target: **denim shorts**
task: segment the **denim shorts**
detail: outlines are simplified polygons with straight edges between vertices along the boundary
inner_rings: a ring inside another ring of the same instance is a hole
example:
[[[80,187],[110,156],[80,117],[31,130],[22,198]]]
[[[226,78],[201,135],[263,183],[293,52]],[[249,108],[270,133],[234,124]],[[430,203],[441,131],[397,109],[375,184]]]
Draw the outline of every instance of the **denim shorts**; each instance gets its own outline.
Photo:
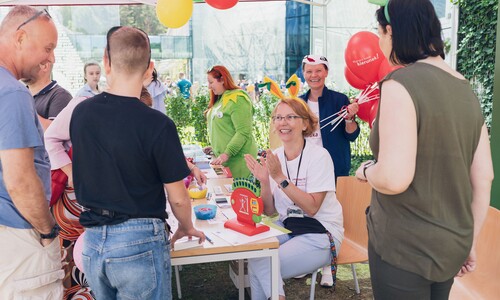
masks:
[[[165,229],[165,222],[159,219],[149,218],[141,218],[137,219],[131,219],[119,224],[87,228],[85,233],[82,258],[84,271],[89,284],[97,299],[171,299],[171,278],[170,245],[168,238],[168,233]]]

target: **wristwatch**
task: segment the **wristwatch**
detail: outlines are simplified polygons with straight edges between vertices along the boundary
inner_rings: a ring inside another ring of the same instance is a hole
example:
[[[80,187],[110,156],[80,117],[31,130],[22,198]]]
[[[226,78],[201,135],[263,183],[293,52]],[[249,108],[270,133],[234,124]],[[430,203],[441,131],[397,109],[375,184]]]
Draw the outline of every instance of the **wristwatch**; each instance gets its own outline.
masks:
[[[57,223],[56,223],[52,229],[51,229],[50,233],[46,234],[44,234],[40,233],[41,240],[42,239],[52,239],[56,238],[59,234],[60,230],[61,229]]]
[[[287,187],[288,185],[289,187],[289,183],[288,179],[284,179],[283,181],[279,183],[280,188],[283,189]]]

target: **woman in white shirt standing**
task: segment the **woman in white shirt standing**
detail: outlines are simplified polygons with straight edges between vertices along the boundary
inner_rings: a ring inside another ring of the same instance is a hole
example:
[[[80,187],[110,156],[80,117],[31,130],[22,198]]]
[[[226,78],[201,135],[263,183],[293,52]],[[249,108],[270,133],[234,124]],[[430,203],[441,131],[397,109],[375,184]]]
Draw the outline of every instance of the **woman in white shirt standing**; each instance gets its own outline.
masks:
[[[249,155],[245,156],[248,168],[261,184],[261,194],[264,204],[265,215],[279,214],[279,223],[293,233],[279,236],[280,278],[285,279],[312,272],[331,263],[334,275],[336,267],[336,256],[343,238],[343,225],[342,208],[335,195],[334,165],[326,149],[308,142],[304,138],[313,133],[318,124],[318,119],[303,101],[294,98],[281,100],[273,111],[272,118],[275,131],[283,145],[272,152],[268,152],[266,159],[260,163]],[[270,264],[268,258],[249,259],[249,271],[252,299],[267,299],[271,296],[270,275]],[[282,280],[279,289],[280,299],[285,299]]]

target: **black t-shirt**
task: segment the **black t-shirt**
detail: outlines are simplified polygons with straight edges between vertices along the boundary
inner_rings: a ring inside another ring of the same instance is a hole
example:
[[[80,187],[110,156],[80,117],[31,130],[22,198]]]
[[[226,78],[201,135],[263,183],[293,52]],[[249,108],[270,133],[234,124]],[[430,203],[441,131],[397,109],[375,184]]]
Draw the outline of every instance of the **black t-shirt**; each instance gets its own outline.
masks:
[[[191,172],[187,166],[175,125],[172,120],[165,115],[148,107],[135,98],[117,96],[107,93],[102,93],[77,105],[72,115],[70,126],[70,134],[73,147],[73,171],[75,191],[78,202],[83,206],[92,210],[81,214],[80,221],[86,227],[109,224],[117,224],[131,218],[145,217],[166,219],[166,200],[163,184],[181,180]],[[93,209],[106,209],[123,215],[104,217],[92,212]]]

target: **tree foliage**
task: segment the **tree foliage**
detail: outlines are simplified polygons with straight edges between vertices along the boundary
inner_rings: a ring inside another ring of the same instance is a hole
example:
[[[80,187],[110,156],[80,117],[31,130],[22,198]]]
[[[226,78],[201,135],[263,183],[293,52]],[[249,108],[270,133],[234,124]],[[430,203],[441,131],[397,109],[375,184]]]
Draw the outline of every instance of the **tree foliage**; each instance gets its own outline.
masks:
[[[161,24],[156,16],[155,7],[148,5],[120,5],[120,24],[124,26],[132,26],[137,27],[145,31],[150,35],[159,35],[165,33],[167,30],[167,28]]]
[[[460,9],[458,35],[457,68],[467,79],[469,79],[479,98],[488,128],[491,128],[494,74],[496,43],[496,35],[498,4],[498,0],[452,0],[452,3],[458,4]]]
[[[207,87],[201,87],[197,92],[194,100],[187,100],[183,98],[179,91],[168,96],[165,101],[168,116],[173,120],[176,125],[179,136],[183,144],[198,144],[202,146],[209,146],[209,141],[207,131],[207,125],[204,113],[208,105],[209,99],[209,95]],[[269,93],[263,93],[254,105],[254,135],[258,148],[264,150],[269,148],[269,129],[272,111],[279,100],[277,97]],[[368,144],[370,130],[368,126],[365,122],[358,120],[361,129],[361,133],[357,140],[351,144],[351,149],[353,157],[353,168],[358,165],[360,162],[372,157],[372,154]]]

